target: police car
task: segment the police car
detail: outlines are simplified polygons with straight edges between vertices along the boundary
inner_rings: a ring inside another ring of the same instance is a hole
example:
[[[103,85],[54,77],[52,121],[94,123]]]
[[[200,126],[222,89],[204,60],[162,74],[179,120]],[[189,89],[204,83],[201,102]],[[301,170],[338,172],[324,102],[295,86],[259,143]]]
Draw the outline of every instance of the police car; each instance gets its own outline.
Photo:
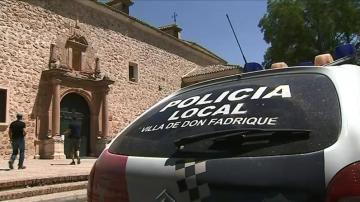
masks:
[[[330,202],[347,202],[360,201],[360,67],[353,64],[345,64],[354,58],[355,53],[353,49],[350,55],[339,57],[334,61],[326,57],[318,57],[316,67],[294,67],[250,72],[196,84],[182,89],[164,99],[148,110],[119,134],[103,152],[96,162],[91,172],[88,187],[88,201],[101,201],[142,202],[150,201],[169,202],[211,201],[278,202],[300,201],[313,202],[325,201]]]

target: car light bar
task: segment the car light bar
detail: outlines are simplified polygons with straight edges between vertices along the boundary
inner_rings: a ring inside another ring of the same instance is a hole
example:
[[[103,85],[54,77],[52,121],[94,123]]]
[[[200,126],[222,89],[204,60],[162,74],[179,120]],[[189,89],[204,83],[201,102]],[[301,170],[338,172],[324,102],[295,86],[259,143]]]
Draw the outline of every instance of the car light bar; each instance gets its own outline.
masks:
[[[251,62],[249,63],[247,63],[244,65],[243,72],[249,72],[263,70],[262,64],[261,66],[259,63]]]
[[[276,62],[278,63],[274,63],[271,65],[271,69],[278,69],[288,67],[288,65],[284,62]]]
[[[355,47],[351,44],[346,44],[344,45],[343,45],[336,47],[334,55],[335,55],[335,59],[339,59],[347,56],[354,56],[356,55],[356,51]]]
[[[330,55],[332,54],[327,54],[329,53],[325,54],[318,55],[315,57],[314,64],[316,66],[324,66],[333,62],[334,61],[332,56]]]
[[[298,66],[314,66],[314,63],[311,61],[303,61],[305,62],[301,62]]]
[[[332,66],[344,64],[350,64],[354,63],[355,60],[356,62],[356,48],[351,44],[346,44],[344,45],[343,45],[336,47],[334,55],[335,55],[336,60],[331,63],[330,63],[325,66]]]

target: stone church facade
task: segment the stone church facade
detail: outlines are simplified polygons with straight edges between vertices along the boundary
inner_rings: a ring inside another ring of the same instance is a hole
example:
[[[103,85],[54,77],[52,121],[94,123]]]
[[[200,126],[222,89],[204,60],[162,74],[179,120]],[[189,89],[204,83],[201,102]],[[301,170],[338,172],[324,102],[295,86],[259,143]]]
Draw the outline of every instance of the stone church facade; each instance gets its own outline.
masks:
[[[74,117],[82,126],[82,143],[81,156],[97,156],[104,147],[105,143],[149,107],[181,86],[181,76],[196,68],[205,66],[227,64],[224,60],[210,52],[183,40],[167,31],[156,28],[128,15],[129,7],[132,2],[128,0],[113,0],[109,6],[89,0],[0,0],[0,158],[8,158],[11,153],[11,148],[8,136],[8,127],[15,118],[17,112],[23,113],[26,126],[26,153],[27,157],[46,158],[64,158],[68,150],[67,137],[61,136]],[[175,26],[175,32],[181,30]]]

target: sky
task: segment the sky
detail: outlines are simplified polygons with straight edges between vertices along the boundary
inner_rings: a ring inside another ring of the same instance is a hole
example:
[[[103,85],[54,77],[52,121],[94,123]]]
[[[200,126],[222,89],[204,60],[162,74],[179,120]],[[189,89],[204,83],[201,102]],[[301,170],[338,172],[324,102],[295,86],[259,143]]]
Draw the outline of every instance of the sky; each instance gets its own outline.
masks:
[[[242,57],[241,53],[226,16],[228,14],[244,54],[247,62],[253,62],[262,63],[264,54],[269,45],[263,40],[263,35],[258,25],[259,21],[266,12],[266,0],[133,0],[134,4],[130,8],[130,15],[139,19],[155,27],[173,24],[174,20],[172,16],[176,13],[176,24],[182,29],[181,36],[182,39],[194,42],[204,47],[225,60],[230,64],[240,65],[243,66],[245,62]],[[108,0],[98,0],[103,3],[110,1]]]
[[[158,27],[174,23],[172,16],[175,12],[177,15],[176,19],[177,25],[183,29],[181,33],[182,39],[195,42],[201,45],[227,61],[230,64],[244,65],[244,61],[242,57],[238,46],[227,19],[226,14],[230,15],[229,16],[243,51],[248,62],[255,62],[262,63],[264,54],[268,46],[263,39],[263,34],[258,26],[259,21],[266,11],[266,0],[133,0],[134,4],[130,8],[130,15],[135,17],[155,27]]]

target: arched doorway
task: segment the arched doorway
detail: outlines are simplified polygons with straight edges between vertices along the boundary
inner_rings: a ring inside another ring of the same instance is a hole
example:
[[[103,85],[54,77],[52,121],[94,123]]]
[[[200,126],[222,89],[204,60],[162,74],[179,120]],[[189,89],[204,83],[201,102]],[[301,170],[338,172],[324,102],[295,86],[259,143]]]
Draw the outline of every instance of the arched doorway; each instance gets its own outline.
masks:
[[[81,137],[80,156],[88,156],[90,151],[90,134],[89,119],[90,115],[89,106],[86,100],[80,95],[76,93],[70,93],[65,95],[61,101],[60,106],[60,128],[61,134],[68,128],[69,124],[73,121],[73,117],[76,117],[76,121],[81,125]],[[65,134],[64,147],[64,152],[67,158],[70,158],[70,145],[69,139]]]

